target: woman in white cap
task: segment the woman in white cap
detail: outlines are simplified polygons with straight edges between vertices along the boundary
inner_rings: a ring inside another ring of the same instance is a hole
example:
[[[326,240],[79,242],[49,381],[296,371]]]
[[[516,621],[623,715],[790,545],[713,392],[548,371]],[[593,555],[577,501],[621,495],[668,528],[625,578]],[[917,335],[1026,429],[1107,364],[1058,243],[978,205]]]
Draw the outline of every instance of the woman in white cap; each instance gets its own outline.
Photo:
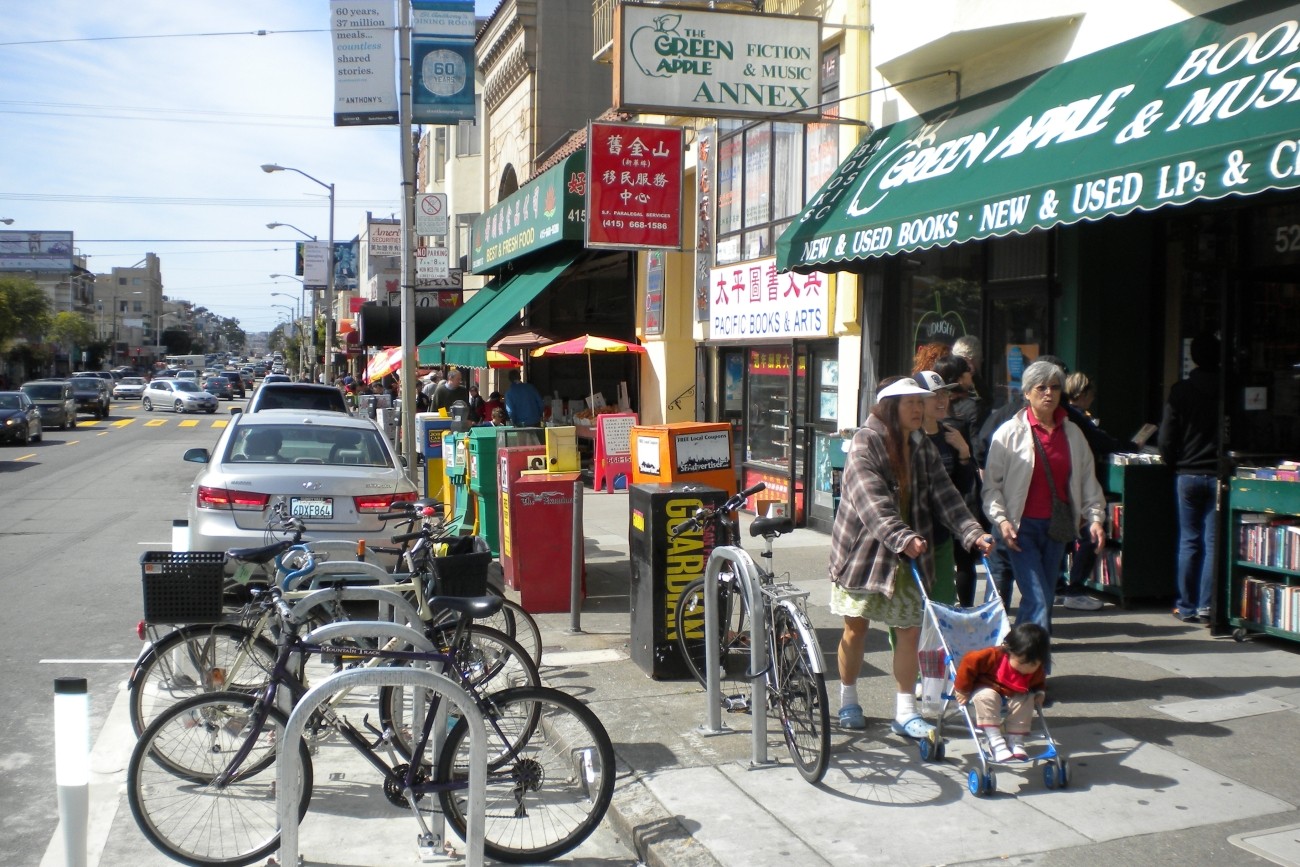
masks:
[[[928,542],[936,521],[949,529],[962,546],[987,554],[994,542],[971,514],[949,478],[935,445],[920,434],[928,391],[911,378],[885,379],[864,426],[854,435],[842,479],[842,498],[832,531],[829,571],[832,582],[831,611],[844,617],[844,628],[838,650],[841,693],[840,726],[849,729],[865,729],[865,721],[857,690],[869,623],[873,620],[895,631],[893,671],[897,689],[892,731],[913,738],[926,738],[934,728],[917,713],[914,691],[918,673],[917,654],[922,613],[921,595],[903,558],[915,559],[929,588],[934,582],[934,563]]]

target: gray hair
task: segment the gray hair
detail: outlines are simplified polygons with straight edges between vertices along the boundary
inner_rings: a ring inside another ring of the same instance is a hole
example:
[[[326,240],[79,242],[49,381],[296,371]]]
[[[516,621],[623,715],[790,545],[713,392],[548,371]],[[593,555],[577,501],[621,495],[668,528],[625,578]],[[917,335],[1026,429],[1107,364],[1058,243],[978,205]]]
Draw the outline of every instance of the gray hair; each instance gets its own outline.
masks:
[[[1037,386],[1049,384],[1055,382],[1058,386],[1064,388],[1065,375],[1062,369],[1057,365],[1047,361],[1035,361],[1024,370],[1021,379],[1021,390],[1027,392]]]
[[[952,354],[966,359],[969,361],[981,356],[981,345],[978,337],[971,335],[964,335],[956,340],[953,345],[951,350]]]

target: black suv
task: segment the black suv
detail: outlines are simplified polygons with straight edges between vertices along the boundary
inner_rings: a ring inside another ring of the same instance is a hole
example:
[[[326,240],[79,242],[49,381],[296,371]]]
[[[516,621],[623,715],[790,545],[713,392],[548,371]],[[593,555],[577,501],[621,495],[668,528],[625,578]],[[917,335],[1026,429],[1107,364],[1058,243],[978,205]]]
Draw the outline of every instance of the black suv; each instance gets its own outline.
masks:
[[[109,381],[92,375],[75,375],[68,380],[72,386],[77,412],[89,412],[99,419],[107,417],[110,409],[110,386]]]

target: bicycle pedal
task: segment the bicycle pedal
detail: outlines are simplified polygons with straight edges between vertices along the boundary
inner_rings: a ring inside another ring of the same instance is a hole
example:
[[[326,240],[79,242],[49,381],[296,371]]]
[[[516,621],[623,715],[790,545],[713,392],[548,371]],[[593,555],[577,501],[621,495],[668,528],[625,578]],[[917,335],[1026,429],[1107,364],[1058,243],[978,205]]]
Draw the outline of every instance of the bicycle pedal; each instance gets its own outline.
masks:
[[[749,714],[751,710],[749,698],[741,696],[723,697],[723,705],[725,710],[730,713]]]

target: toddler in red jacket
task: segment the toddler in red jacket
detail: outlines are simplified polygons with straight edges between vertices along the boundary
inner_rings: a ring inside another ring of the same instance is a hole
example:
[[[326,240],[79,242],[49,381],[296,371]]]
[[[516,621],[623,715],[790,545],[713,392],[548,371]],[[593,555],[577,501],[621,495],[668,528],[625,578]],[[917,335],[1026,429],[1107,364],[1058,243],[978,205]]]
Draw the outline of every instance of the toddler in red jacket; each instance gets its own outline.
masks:
[[[962,705],[969,701],[973,704],[977,724],[985,734],[995,762],[1029,758],[1023,743],[1029,732],[1034,710],[1044,699],[1047,668],[1050,662],[1049,633],[1036,623],[1026,622],[1012,627],[1001,645],[967,653],[960,662],[954,682],[954,696]],[[1003,734],[1002,705],[1006,701],[1005,739]]]

